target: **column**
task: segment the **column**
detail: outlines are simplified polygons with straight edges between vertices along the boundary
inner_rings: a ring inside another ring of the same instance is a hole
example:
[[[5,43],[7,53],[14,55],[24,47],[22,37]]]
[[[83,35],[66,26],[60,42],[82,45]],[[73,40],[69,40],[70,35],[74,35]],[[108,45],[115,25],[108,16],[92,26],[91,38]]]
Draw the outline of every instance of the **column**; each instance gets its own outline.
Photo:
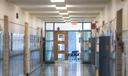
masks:
[[[40,32],[41,35],[40,36],[40,63],[43,64],[43,29],[40,30],[41,34]]]
[[[30,57],[29,44],[29,33],[28,29],[29,29],[28,23],[25,23],[24,36],[24,76],[29,76],[30,70]]]
[[[8,28],[9,30],[8,23],[8,16],[4,16],[4,45],[3,58],[3,76],[9,76],[9,33]]]

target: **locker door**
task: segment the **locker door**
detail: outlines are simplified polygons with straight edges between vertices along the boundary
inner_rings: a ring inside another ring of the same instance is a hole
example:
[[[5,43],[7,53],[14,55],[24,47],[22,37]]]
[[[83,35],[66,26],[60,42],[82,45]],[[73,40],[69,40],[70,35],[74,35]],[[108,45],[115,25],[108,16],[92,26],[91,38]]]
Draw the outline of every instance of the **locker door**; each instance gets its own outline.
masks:
[[[99,75],[102,76],[110,76],[110,58],[109,60],[110,56],[110,37],[108,36],[102,36],[104,37],[100,37],[99,40]]]
[[[96,46],[96,38],[91,38],[91,52],[92,50],[91,57],[91,63],[95,65],[95,58]]]

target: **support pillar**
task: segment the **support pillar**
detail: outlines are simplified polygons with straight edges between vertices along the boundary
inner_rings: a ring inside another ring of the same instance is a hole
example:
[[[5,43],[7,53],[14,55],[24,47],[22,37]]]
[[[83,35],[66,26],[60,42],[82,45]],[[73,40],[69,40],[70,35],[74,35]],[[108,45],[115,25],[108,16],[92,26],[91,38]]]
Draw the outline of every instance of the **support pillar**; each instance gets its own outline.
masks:
[[[9,76],[9,31],[8,20],[8,16],[4,16],[4,45],[3,58],[3,76]]]
[[[40,62],[42,66],[43,62],[43,29],[40,30],[41,34],[40,32],[41,35],[40,36]]]
[[[24,76],[29,76],[30,70],[30,57],[29,44],[29,29],[28,31],[29,28],[28,23],[25,23],[24,36]]]

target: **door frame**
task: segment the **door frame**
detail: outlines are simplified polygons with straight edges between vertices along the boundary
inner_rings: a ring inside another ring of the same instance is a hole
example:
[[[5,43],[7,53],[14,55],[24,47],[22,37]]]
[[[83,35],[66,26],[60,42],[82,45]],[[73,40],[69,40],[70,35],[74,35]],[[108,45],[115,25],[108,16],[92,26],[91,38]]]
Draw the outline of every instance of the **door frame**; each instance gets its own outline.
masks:
[[[122,33],[123,29],[122,31],[123,25],[123,9],[121,9],[116,12],[117,18],[116,23],[117,21],[116,28],[116,49],[115,47],[116,51],[116,63],[115,61],[116,67],[116,74],[115,72],[116,76],[121,76],[123,74],[122,69],[123,71],[122,66],[123,65],[121,61],[122,61],[122,53],[124,52],[123,47],[122,37]],[[118,71],[118,69],[119,69],[119,70]]]

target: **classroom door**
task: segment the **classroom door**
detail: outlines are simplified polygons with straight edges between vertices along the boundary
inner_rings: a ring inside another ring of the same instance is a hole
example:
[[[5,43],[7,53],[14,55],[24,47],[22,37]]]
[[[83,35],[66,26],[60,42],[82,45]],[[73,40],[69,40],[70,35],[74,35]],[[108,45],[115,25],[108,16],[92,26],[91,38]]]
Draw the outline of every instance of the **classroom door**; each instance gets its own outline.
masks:
[[[58,60],[56,61],[61,60],[67,60],[68,58],[68,32],[64,31],[55,31],[54,34],[54,45],[55,49],[54,47],[55,52],[54,50],[54,56],[55,60]]]

